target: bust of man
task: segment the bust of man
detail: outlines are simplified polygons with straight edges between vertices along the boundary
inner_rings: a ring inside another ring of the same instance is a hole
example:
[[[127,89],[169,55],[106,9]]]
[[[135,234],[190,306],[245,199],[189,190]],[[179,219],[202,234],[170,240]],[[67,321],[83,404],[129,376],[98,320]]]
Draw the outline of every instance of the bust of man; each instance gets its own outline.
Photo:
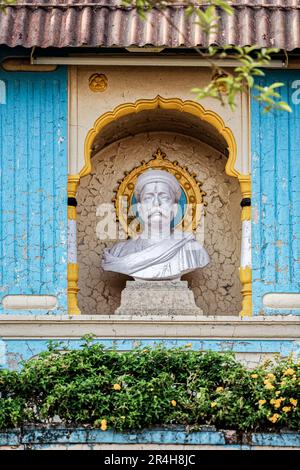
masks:
[[[172,222],[178,210],[178,203],[181,193],[181,188],[175,176],[164,170],[147,170],[138,177],[134,192],[136,197],[138,213],[142,220],[143,230],[136,238],[117,243],[111,248],[104,251],[102,266],[104,270],[127,274],[138,280],[179,280],[182,275],[208,264],[209,257],[204,247],[197,242],[193,234],[179,231],[172,228]]]

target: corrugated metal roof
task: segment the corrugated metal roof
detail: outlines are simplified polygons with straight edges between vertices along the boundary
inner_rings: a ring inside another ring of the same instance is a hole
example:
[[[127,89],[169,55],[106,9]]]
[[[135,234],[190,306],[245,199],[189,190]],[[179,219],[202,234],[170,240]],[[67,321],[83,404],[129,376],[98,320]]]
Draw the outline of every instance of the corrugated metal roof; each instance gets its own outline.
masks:
[[[220,23],[218,31],[207,38],[195,23],[195,17],[186,18],[182,2],[174,2],[161,12],[154,8],[147,16],[147,21],[141,20],[133,7],[125,8],[119,5],[121,0],[17,0],[17,4],[8,7],[5,14],[0,14],[0,44],[5,44],[11,47],[20,46],[29,47],[72,47],[89,46],[122,47],[151,45],[156,46],[175,47],[184,46],[188,47],[199,46],[206,47],[210,44],[236,44],[241,45],[258,44],[262,46],[284,48],[290,50],[300,47],[300,0],[238,0],[231,2],[234,7],[234,15],[230,16],[220,13]]]

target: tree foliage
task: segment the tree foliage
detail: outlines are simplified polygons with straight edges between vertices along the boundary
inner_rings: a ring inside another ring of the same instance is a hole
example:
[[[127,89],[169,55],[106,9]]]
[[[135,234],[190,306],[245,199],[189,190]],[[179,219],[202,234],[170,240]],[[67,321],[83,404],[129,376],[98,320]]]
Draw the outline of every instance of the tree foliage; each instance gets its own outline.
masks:
[[[8,6],[16,3],[16,0],[0,0],[0,12],[5,12],[6,7]]]
[[[246,92],[250,89],[254,90],[254,99],[261,103],[265,112],[272,110],[277,110],[291,112],[291,108],[281,97],[279,90],[284,84],[279,82],[263,87],[259,86],[255,80],[256,77],[265,75],[262,69],[269,66],[273,54],[278,53],[280,49],[272,48],[262,48],[257,45],[245,46],[227,45],[217,47],[211,46],[205,51],[197,47],[193,47],[199,55],[199,60],[204,59],[210,63],[212,73],[210,83],[204,87],[196,87],[192,90],[198,100],[209,97],[219,100],[223,106],[227,104],[233,111],[236,107],[237,97],[242,92]],[[201,29],[208,39],[211,34],[216,32],[220,27],[220,12],[222,11],[229,16],[233,15],[234,11],[233,7],[228,0],[198,0],[197,2],[181,0],[182,1],[146,0],[123,0],[124,6],[130,6],[136,8],[142,19],[147,22],[147,13],[154,8],[159,9],[161,13],[174,29],[178,29],[170,17],[164,14],[165,8],[173,5],[174,7],[183,6],[187,17],[192,15],[196,18],[195,22]],[[224,60],[229,59],[236,61],[236,65],[230,70],[219,65],[220,59]],[[183,37],[183,32],[178,30]]]

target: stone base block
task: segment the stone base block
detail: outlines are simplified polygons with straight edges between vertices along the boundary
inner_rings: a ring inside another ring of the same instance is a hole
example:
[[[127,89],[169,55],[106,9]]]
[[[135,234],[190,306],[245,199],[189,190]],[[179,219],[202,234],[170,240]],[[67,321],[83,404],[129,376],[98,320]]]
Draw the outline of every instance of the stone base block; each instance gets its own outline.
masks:
[[[156,315],[160,316],[169,315],[203,315],[202,310],[196,306],[193,292],[188,287],[187,281],[173,281],[127,281],[126,286],[121,295],[121,305],[114,313],[118,315],[140,315],[145,316]]]

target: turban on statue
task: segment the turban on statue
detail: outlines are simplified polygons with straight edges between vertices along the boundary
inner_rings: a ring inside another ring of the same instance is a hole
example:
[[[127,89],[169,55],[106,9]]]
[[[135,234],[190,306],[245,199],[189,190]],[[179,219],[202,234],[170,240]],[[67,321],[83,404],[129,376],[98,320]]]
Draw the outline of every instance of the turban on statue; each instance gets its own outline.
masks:
[[[167,184],[172,192],[175,198],[176,202],[178,202],[180,198],[181,194],[181,189],[180,185],[177,180],[176,177],[167,171],[163,170],[155,170],[149,169],[142,173],[137,179],[134,192],[138,203],[140,200],[140,195],[143,189],[146,184],[151,183],[163,182]]]

